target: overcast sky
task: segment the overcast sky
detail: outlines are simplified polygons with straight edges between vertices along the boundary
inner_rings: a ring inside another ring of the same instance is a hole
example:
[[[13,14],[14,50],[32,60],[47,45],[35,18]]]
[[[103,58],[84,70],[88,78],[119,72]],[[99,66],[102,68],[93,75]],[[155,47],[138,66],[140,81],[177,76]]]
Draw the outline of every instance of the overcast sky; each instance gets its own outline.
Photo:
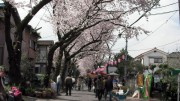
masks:
[[[151,31],[152,32],[148,34],[150,35],[140,35],[138,38],[139,40],[135,39],[137,38],[130,39],[128,41],[128,53],[132,56],[134,57],[138,55],[155,47],[156,47],[159,49],[168,53],[178,51],[180,50],[180,29],[179,16],[179,12],[177,11],[175,12],[173,12],[164,14],[152,15],[148,17],[148,19],[145,18],[141,19],[137,24],[136,22],[136,26],[140,26],[147,30]],[[150,12],[153,14],[161,13],[166,12],[177,10],[178,10],[178,0],[161,0],[160,5],[163,6],[168,5],[174,3],[173,5],[164,7],[162,8],[154,9]],[[119,50],[125,47],[125,39],[118,39],[118,40],[115,46],[113,47],[112,51],[115,52],[119,52]],[[136,19],[138,18],[133,18]]]
[[[138,36],[138,41],[136,38],[130,39],[128,39],[128,53],[133,57],[134,57],[138,55],[155,47],[157,47],[159,49],[168,53],[180,50],[180,29],[179,16],[179,12],[177,11],[175,12],[173,12],[164,14],[152,15],[147,18],[142,18],[139,22],[134,25],[136,26],[140,26],[147,30],[151,31],[152,32],[148,34],[150,35],[142,35]],[[46,22],[42,19],[46,19],[45,16],[49,14],[48,9],[45,7],[46,10],[42,10],[34,17],[30,23],[33,27],[38,27],[36,28],[43,27],[39,30],[40,34],[41,32],[42,40],[57,40],[57,38],[55,34],[53,34],[52,26],[47,22]],[[150,12],[153,14],[161,13],[166,12],[177,10],[178,10],[178,0],[161,0],[160,5],[163,6],[175,3],[175,4],[161,8],[154,9]],[[119,52],[121,49],[125,47],[125,39],[121,38],[122,39],[119,38],[116,43],[112,50],[115,53]],[[27,14],[27,10],[19,9],[19,12],[22,18]],[[131,23],[132,22],[136,20],[140,15],[136,16],[134,16],[130,18]]]

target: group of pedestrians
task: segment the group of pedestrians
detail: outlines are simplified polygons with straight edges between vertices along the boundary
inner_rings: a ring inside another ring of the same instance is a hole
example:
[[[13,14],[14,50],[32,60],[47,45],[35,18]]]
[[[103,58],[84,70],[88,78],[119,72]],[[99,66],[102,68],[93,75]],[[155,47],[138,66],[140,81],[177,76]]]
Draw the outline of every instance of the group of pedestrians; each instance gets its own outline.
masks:
[[[91,91],[93,87],[95,93],[95,97],[97,97],[99,101],[101,100],[104,95],[105,100],[106,98],[107,100],[107,96],[109,93],[109,100],[107,101],[112,101],[112,97],[113,83],[113,78],[112,76],[104,77],[100,75],[97,76],[97,77],[93,79],[89,77],[86,80],[87,85],[86,83],[87,87],[88,85],[88,91]],[[73,84],[73,80],[71,76],[69,74],[65,79],[66,95],[67,97],[68,95],[71,96],[71,92]],[[61,78],[61,77],[59,74],[57,77],[57,94],[60,95]],[[82,78],[78,78],[77,80],[78,90],[80,90],[80,86],[82,85],[83,80]]]
[[[71,96],[71,92],[73,84],[73,79],[70,75],[67,75],[66,79],[65,77],[65,84],[66,92],[66,96],[69,96],[67,95]],[[59,74],[57,77],[57,84],[56,82],[57,86],[56,89],[57,87],[57,95],[60,95],[61,79],[61,77]]]
[[[107,98],[108,93],[109,95],[109,100],[107,101],[112,101],[112,97],[113,83],[113,77],[109,76],[108,77],[104,77],[100,75],[98,75],[96,79],[95,77],[93,81],[94,86],[93,84],[94,87],[95,97],[97,97],[99,101],[101,100],[104,95],[105,101]]]

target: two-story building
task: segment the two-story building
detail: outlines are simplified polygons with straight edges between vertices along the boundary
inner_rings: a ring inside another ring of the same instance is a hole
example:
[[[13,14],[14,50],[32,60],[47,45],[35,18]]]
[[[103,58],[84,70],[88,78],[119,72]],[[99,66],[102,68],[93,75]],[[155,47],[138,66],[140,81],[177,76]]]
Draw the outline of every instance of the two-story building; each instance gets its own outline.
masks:
[[[167,62],[167,57],[168,53],[164,52],[165,51],[160,50],[155,47],[156,48],[154,48],[139,55],[135,57],[135,61],[136,60],[142,61],[141,62],[144,66],[155,65],[159,65],[164,63]]]
[[[143,74],[146,75],[150,73],[154,74],[154,72],[155,72],[159,69],[159,65],[162,64],[167,63],[167,57],[168,53],[164,52],[165,51],[160,50],[155,47],[155,48],[152,49],[141,54],[136,57],[135,56],[135,60],[137,60],[141,62],[143,66],[144,65],[145,66],[156,65],[156,66],[153,70],[150,68],[144,70]],[[161,77],[158,75],[154,75],[154,83],[155,83],[159,82]]]
[[[36,54],[37,42],[40,37],[39,33],[35,32],[37,31],[35,30],[29,25],[27,25],[24,30],[23,33],[23,37],[21,51],[22,49],[22,54],[26,56],[31,63],[32,67],[34,67],[36,58]],[[8,68],[9,66],[8,59],[8,55],[7,46],[5,40],[5,31],[4,14],[4,10],[3,10],[5,6],[3,3],[0,3],[0,65],[3,65]],[[11,17],[11,21],[10,19],[11,25],[11,32],[10,35],[11,33],[12,44],[14,41],[14,32],[16,27],[15,26],[15,20],[12,15]]]
[[[37,44],[37,55],[35,67],[35,73],[42,74],[46,73],[45,72],[46,67],[47,65],[47,61],[49,49],[54,43],[54,41],[52,40],[39,40]]]

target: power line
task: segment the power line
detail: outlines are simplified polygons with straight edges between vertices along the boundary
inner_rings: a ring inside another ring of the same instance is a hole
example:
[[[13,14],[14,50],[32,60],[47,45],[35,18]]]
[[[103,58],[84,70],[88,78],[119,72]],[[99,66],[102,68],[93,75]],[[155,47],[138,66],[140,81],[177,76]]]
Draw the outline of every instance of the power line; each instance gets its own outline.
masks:
[[[163,25],[167,24],[167,23],[177,12],[177,11],[172,15],[163,23],[158,27],[150,34],[148,36],[141,40],[141,43],[143,41],[151,35],[153,34],[160,29]],[[180,41],[180,39],[175,41],[174,41],[170,43],[168,43],[157,47],[160,47],[168,45],[174,43],[178,41]],[[151,48],[146,48],[146,49],[132,50],[127,50],[129,51],[133,51],[146,50],[153,49]],[[138,44],[134,44],[133,46],[137,45]],[[140,43],[139,41],[138,45]]]
[[[48,7],[46,6],[45,6],[49,13],[51,17],[53,17]]]
[[[178,3],[179,2],[174,2],[176,3],[173,3],[162,6],[154,8],[152,9],[157,9],[167,7]]]
[[[168,21],[174,16],[176,12],[171,16],[166,20],[166,21],[156,28],[153,32],[143,39],[142,38],[141,43],[143,41],[151,35],[153,34],[160,29],[163,25],[167,24]],[[134,46],[138,44],[133,44],[135,45],[131,45]],[[140,43],[139,41],[138,45]],[[149,47],[148,49],[150,49]],[[146,48],[145,50],[147,50]],[[130,47],[130,46],[129,45],[129,47]]]
[[[160,47],[161,47],[169,45],[177,42],[180,41],[180,39],[177,40],[163,45],[157,46]]]
[[[169,45],[177,42],[180,41],[180,39],[177,40],[166,44],[164,44],[156,47],[161,47]],[[151,48],[145,48],[145,49],[133,50],[127,50],[130,51],[137,51],[144,50],[153,49]]]
[[[174,14],[169,17],[166,21],[156,28],[153,32],[143,39],[142,38],[141,43],[143,41],[153,34],[157,31],[163,26],[166,24],[167,24],[167,23],[177,12],[177,10]],[[134,46],[140,43],[139,41],[139,43],[132,45]]]
[[[177,11],[175,13],[170,16],[167,20],[158,27],[148,36],[142,40],[142,41],[146,39],[148,37],[153,34],[160,29],[163,25],[167,24],[168,21],[175,15]]]
[[[147,15],[149,16],[156,15],[160,15],[170,13],[180,11],[178,10],[174,10],[170,11],[158,13]]]
[[[158,0],[157,3],[156,3],[148,9],[137,19],[128,27],[130,27],[134,25],[136,23],[142,18],[150,11],[151,11],[154,6],[156,6],[156,4],[161,0]],[[119,36],[120,35],[118,35],[113,43],[112,47],[111,45],[111,50],[112,48],[115,44],[116,43]],[[123,30],[120,34],[124,33],[126,30],[127,29]]]
[[[41,22],[42,18],[45,14],[47,10],[45,10],[38,23],[35,28],[36,29],[40,22]]]

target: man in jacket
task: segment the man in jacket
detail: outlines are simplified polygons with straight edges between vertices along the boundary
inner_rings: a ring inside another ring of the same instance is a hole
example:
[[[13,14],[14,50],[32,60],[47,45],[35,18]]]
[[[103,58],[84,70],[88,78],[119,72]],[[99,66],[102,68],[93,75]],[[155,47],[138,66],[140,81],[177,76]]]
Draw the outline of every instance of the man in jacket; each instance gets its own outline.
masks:
[[[100,101],[102,97],[103,93],[102,95],[103,91],[103,81],[101,76],[99,74],[97,81],[96,81],[97,83],[96,87],[98,100]]]
[[[68,96],[68,91],[69,93],[70,97],[71,96],[71,92],[73,81],[72,82],[72,78],[69,74],[65,79],[66,91],[66,96]]]

